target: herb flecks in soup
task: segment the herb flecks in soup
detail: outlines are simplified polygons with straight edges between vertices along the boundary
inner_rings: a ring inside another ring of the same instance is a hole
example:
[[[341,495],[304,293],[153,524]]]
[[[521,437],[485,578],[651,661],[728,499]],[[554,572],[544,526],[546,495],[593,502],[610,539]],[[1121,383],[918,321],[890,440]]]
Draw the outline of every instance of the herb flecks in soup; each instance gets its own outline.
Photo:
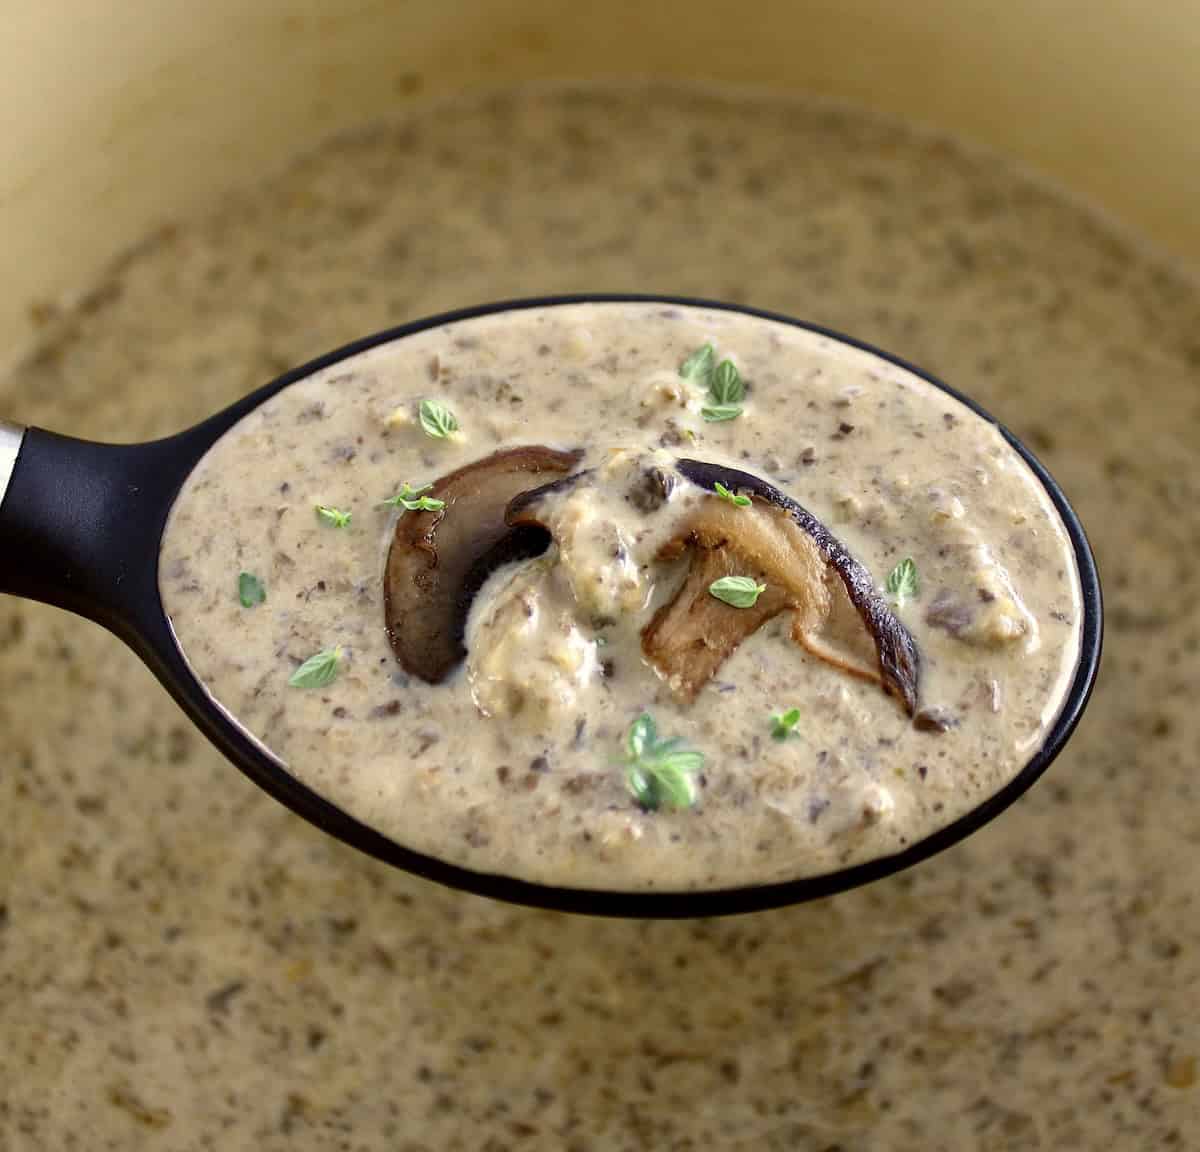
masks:
[[[950,822],[1010,781],[1041,743],[1075,669],[1079,624],[1078,583],[1068,538],[1046,493],[994,427],[910,372],[820,334],[733,312],[617,303],[532,309],[461,321],[377,347],[292,385],[246,418],[215,446],[181,492],[163,544],[162,593],[184,654],[211,692],[302,781],[402,844],[474,869],[567,886],[681,890],[779,881],[897,852]],[[249,611],[229,591],[241,569],[271,591]]]

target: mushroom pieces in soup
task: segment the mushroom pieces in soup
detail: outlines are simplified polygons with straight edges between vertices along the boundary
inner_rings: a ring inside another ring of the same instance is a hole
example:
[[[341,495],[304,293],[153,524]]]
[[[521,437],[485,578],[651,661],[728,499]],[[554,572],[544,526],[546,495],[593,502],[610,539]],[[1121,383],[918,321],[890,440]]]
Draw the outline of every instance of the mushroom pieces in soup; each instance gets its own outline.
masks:
[[[164,534],[160,587],[183,653],[209,691],[302,782],[401,845],[466,868],[564,887],[688,892],[785,881],[899,853],[1003,789],[1041,745],[1073,677],[1079,651],[1079,584],[1069,537],[1048,494],[995,426],[911,371],[824,334],[738,312],[634,302],[533,306],[441,324],[351,356],[281,390],[221,438],[184,485]],[[238,572],[252,574],[262,595],[239,599]]]
[[[896,697],[911,716],[917,709],[920,657],[913,637],[887,606],[867,571],[820,521],[795,501],[764,480],[740,470],[691,459],[679,459],[672,474],[657,466],[644,469],[638,492],[660,492],[657,502],[630,499],[648,520],[668,505],[679,475],[703,491],[706,498],[681,521],[671,517],[672,530],[655,557],[665,561],[690,552],[688,575],[672,600],[660,608],[642,631],[642,648],[648,660],[686,702],[691,702],[735,648],[767,621],[785,610],[793,612],[792,636],[810,652],[838,668],[876,682]],[[511,502],[505,519],[514,526],[540,525],[554,536],[556,519],[538,511],[549,499],[597,479],[590,470],[517,495]],[[712,593],[720,580],[752,579],[757,587],[752,604],[731,603]]]
[[[677,463],[680,471],[691,482],[714,492],[719,484],[728,491],[749,493],[756,515],[752,518],[759,532],[746,534],[740,542],[736,533],[724,532],[728,545],[746,547],[752,539],[758,545],[752,557],[770,570],[780,584],[794,591],[789,605],[797,610],[792,635],[815,655],[855,675],[878,682],[886,692],[897,697],[909,715],[917,710],[921,658],[914,638],[887,605],[870,573],[816,517],[787,495],[764,480],[744,472],[685,458]],[[712,518],[716,508],[727,521],[730,503],[709,499],[694,535],[697,542],[722,538],[720,524]],[[763,526],[773,520],[772,528],[764,531]]]
[[[544,533],[513,530],[504,519],[511,497],[550,474],[567,472],[581,455],[542,447],[524,447],[495,453],[446,475],[421,492],[437,507],[417,507],[399,518],[387,560],[384,593],[387,632],[397,658],[407,671],[432,684],[442,681],[464,657],[463,635],[470,603],[488,575],[500,564],[539,555],[549,542]]]

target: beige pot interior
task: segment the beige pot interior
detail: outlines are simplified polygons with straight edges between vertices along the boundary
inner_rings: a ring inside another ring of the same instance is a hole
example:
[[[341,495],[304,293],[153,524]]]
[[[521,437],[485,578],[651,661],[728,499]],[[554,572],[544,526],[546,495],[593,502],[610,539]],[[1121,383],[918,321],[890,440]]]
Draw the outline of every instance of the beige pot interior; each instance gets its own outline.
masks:
[[[1139,0],[1007,0],[921,0],[907,4],[849,0],[776,0],[752,4],[705,0],[609,0],[604,5],[545,0],[211,0],[199,5],[178,0],[8,0],[0,49],[0,249],[0,360],[9,360],[30,337],[32,304],[66,298],[86,285],[102,265],[161,221],[190,213],[232,183],[249,181],[325,133],[454,89],[546,77],[660,75],[807,90],[935,125],[1018,157],[1188,262],[1200,255],[1200,75],[1200,1],[1185,0],[1148,10]]]

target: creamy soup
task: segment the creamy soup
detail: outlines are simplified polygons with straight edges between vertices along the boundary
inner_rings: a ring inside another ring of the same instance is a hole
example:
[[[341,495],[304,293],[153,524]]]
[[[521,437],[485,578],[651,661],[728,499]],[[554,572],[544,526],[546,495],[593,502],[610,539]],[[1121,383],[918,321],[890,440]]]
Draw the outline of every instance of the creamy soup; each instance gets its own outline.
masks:
[[[120,441],[170,435],[298,363],[367,333],[468,303],[550,292],[638,289],[750,302],[850,332],[924,366],[974,396],[1032,445],[1066,487],[1092,536],[1105,584],[1108,633],[1096,698],[1063,756],[1007,815],[925,865],[830,900],[746,917],[663,922],[550,915],[452,891],[371,861],[311,828],[243,777],[187,723],[135,656],[101,630],[42,605],[0,597],[0,804],[8,815],[0,841],[0,1144],[39,1148],[402,1149],[624,1150],[979,1149],[1183,1148],[1200,1144],[1196,991],[1200,984],[1198,776],[1200,655],[1200,291],[1194,281],[1000,158],[867,114],[769,94],[593,86],[510,92],[395,108],[398,120],[315,146],[312,155],[143,245],[73,309],[46,310],[38,353],[2,381],[5,415],[78,435]],[[381,578],[388,525],[355,504],[351,532],[373,527],[362,578]],[[381,475],[370,500],[443,473],[440,455],[419,476]],[[830,526],[882,580],[891,568],[834,517]],[[822,477],[798,475],[785,489],[816,512]],[[237,573],[263,557],[227,559],[220,594],[233,597]],[[391,658],[377,603],[375,659]],[[937,585],[922,562],[918,613]],[[246,613],[227,600],[226,627],[248,628]],[[295,656],[334,638],[316,626]],[[1018,590],[1042,624],[1020,570],[1009,569]],[[269,610],[287,606],[263,569]],[[814,455],[840,447],[823,424]]]
[[[187,659],[214,696],[303,782],[401,844],[476,870],[576,887],[682,890],[779,881],[897,852],[958,817],[1007,783],[1039,748],[1077,665],[1080,614],[1078,578],[1069,539],[1044,489],[994,426],[911,372],[819,333],[735,312],[624,302],[521,309],[434,327],[335,364],[279,393],[236,426],[209,453],[182,490],[165,534],[159,573],[165,605]]]

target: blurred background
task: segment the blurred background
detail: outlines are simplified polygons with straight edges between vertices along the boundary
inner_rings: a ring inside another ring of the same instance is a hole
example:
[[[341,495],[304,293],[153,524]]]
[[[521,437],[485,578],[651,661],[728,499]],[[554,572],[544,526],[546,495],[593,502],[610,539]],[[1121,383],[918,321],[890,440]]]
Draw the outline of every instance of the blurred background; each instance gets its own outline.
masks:
[[[392,323],[493,298],[558,291],[639,290],[726,297],[830,325],[912,360],[974,396],[1028,440],[1068,491],[1095,543],[1107,595],[1109,638],[1097,697],[1070,749],[1026,798],[976,838],[906,874],[817,904],[727,921],[634,924],[540,914],[446,891],[361,858],[278,808],[205,746],[134,657],[93,626],[36,605],[0,602],[0,1148],[588,1149],[1016,1149],[1189,1147],[1200,1144],[1197,746],[1193,693],[1200,684],[1200,389],[1200,295],[1190,269],[1200,252],[1200,4],[915,2],[632,3],[225,2],[6,3],[0,46],[0,365],[0,415],[94,438],[135,439],[173,432],[308,357]]]

